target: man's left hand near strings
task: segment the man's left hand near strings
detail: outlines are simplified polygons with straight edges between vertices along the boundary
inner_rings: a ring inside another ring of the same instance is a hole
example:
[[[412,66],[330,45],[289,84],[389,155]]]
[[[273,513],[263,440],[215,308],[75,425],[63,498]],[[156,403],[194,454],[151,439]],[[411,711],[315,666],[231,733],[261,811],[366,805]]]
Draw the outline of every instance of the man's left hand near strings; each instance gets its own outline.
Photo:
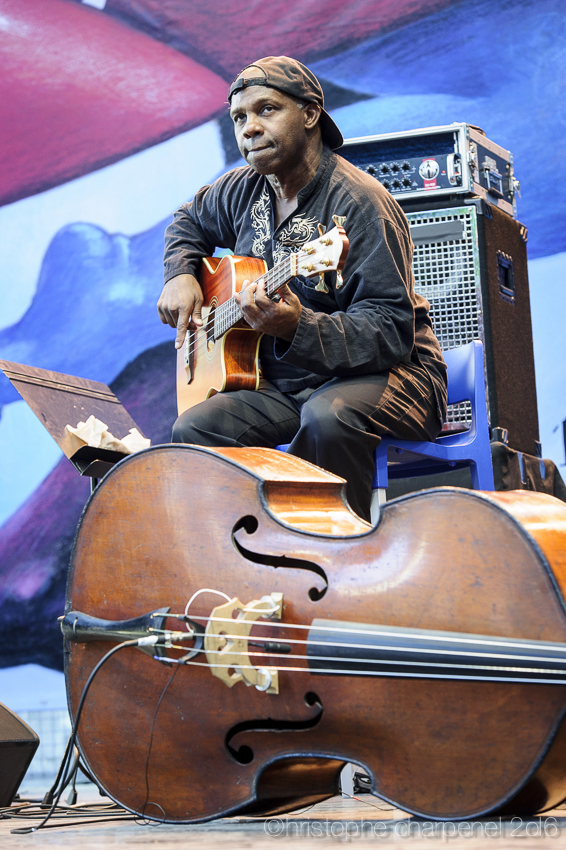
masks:
[[[300,319],[302,308],[300,300],[286,285],[279,290],[280,300],[275,301],[267,296],[263,282],[256,282],[244,281],[241,292],[235,294],[235,298],[239,304],[246,321],[254,330],[292,342]]]

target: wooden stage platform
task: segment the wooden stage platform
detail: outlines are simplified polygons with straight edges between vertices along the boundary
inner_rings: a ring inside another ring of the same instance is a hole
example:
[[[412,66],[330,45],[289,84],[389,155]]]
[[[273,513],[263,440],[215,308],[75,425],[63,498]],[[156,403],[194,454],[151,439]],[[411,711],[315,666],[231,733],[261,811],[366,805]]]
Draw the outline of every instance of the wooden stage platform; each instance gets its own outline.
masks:
[[[120,822],[90,823],[78,821],[71,809],[65,819],[53,819],[47,828],[37,833],[22,835],[11,834],[11,829],[39,822],[11,819],[0,819],[0,848],[78,848],[82,850],[103,850],[119,846],[129,850],[144,850],[158,845],[160,850],[224,848],[230,850],[274,850],[282,843],[298,850],[336,843],[361,844],[365,846],[407,846],[412,850],[424,850],[436,846],[440,849],[448,843],[459,850],[474,850],[492,847],[496,850],[529,850],[533,847],[561,848],[566,846],[566,804],[540,817],[528,820],[487,818],[457,823],[438,823],[415,818],[370,795],[361,795],[353,799],[335,797],[325,802],[290,815],[270,819],[226,818],[204,824],[186,825],[151,825],[136,823],[130,817]],[[92,803],[103,805],[108,801],[92,791],[79,793],[79,804]]]

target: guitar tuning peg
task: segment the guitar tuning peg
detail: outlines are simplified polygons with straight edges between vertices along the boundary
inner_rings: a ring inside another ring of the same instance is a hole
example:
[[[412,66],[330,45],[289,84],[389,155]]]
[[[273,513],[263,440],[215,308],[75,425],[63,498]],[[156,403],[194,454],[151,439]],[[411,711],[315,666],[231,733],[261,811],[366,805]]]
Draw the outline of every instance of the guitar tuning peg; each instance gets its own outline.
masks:
[[[345,216],[333,215],[332,217],[333,221],[336,226],[343,226],[345,222],[347,217]]]
[[[327,229],[325,225],[319,224],[318,227],[318,231],[320,236],[322,236],[325,234],[326,230]]]
[[[338,269],[336,273],[337,278],[336,289],[340,289],[343,285],[344,281],[341,273]]]
[[[320,292],[327,293],[329,292],[329,289],[325,282],[324,273],[320,273],[318,282],[315,288],[315,290]]]

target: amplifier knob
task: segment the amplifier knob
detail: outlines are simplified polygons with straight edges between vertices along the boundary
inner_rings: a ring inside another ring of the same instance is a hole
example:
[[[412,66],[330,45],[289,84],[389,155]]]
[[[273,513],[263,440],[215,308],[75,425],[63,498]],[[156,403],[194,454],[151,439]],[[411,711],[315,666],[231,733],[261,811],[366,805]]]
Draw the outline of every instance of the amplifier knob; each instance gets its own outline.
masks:
[[[368,174],[373,175],[376,173],[376,170],[374,166],[373,165],[369,165],[366,170]]]
[[[383,164],[380,169],[380,171],[382,175],[386,175],[390,173],[390,170],[388,166],[387,165]]]

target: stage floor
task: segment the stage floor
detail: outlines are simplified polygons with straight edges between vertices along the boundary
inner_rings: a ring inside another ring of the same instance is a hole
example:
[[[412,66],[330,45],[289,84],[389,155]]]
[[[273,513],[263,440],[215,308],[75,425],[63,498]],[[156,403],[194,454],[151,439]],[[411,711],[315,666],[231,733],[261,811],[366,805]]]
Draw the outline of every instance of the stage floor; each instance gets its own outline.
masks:
[[[280,842],[288,843],[298,850],[317,847],[320,842],[358,842],[397,846],[409,842],[412,850],[424,850],[432,845],[444,846],[448,841],[459,850],[492,847],[495,839],[495,850],[511,850],[518,846],[523,850],[528,850],[542,841],[548,846],[562,847],[566,842],[566,805],[535,819],[479,819],[475,821],[436,823],[409,817],[403,812],[369,795],[360,795],[354,799],[336,797],[295,814],[270,819],[228,818],[205,824],[187,825],[143,825],[130,820],[119,823],[77,823],[73,817],[65,827],[53,819],[48,828],[31,835],[12,835],[10,829],[31,824],[12,819],[0,821],[0,848],[73,847],[82,850],[101,850],[108,847],[120,846],[132,850],[142,850],[159,844],[159,850],[179,850],[183,848],[212,848],[227,847],[231,850],[272,850]],[[88,789],[79,793],[79,803],[95,802],[105,804],[96,791]]]

